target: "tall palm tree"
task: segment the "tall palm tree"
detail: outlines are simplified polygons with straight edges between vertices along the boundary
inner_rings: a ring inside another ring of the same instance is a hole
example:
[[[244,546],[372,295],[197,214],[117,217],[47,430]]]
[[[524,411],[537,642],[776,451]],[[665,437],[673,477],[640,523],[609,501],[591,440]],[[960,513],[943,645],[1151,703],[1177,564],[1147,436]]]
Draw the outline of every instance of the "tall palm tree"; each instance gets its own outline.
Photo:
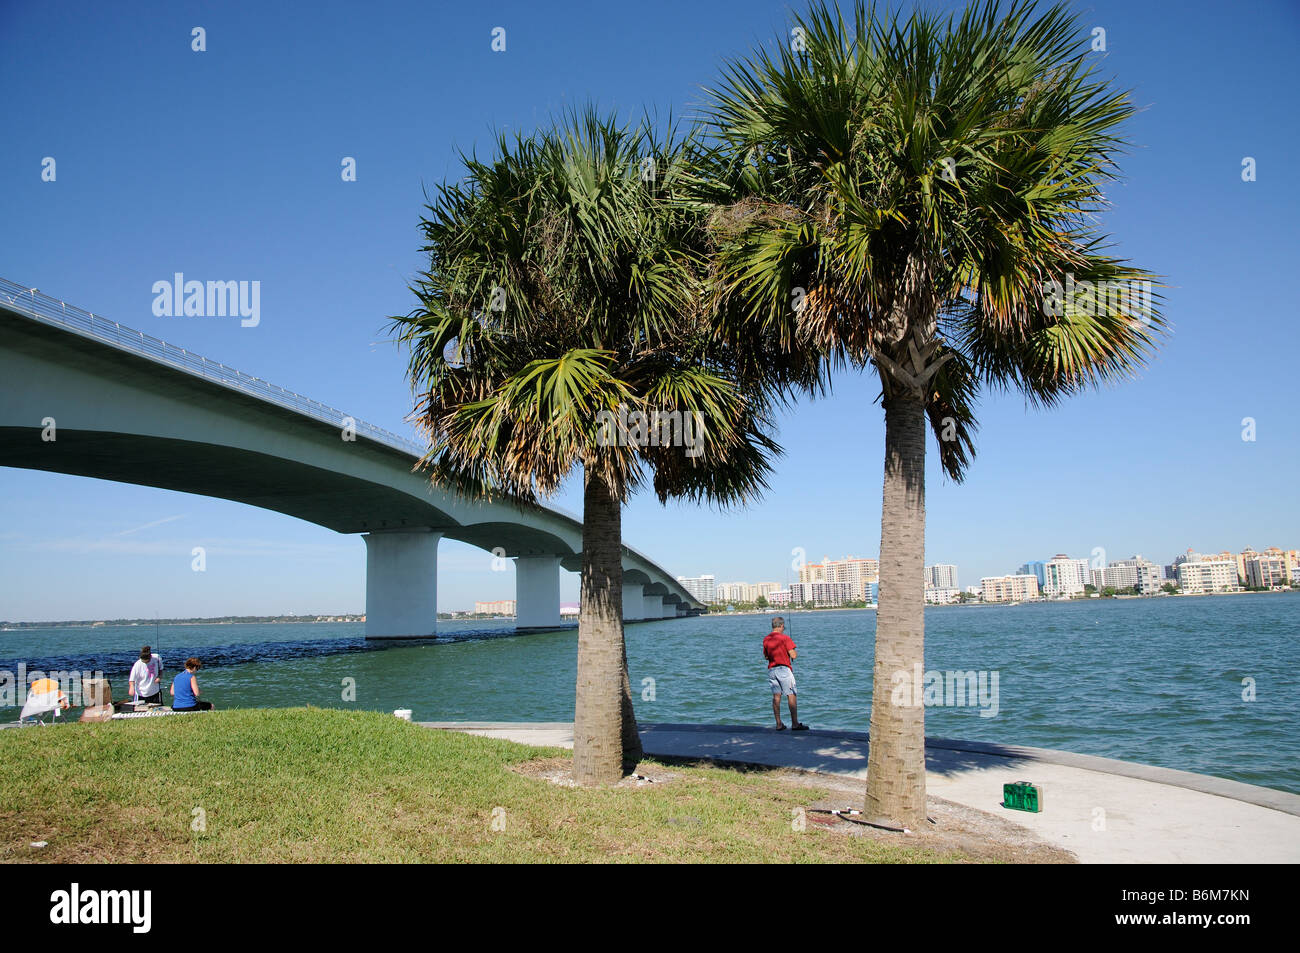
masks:
[[[430,438],[427,460],[434,477],[473,493],[504,493],[526,502],[555,492],[575,467],[582,471],[584,497],[574,752],[574,774],[582,784],[614,781],[641,756],[627,673],[622,608],[621,506],[650,473],[661,502],[673,495],[725,503],[744,500],[761,490],[775,447],[763,399],[739,386],[737,353],[714,340],[699,300],[702,283],[701,213],[680,188],[689,140],[672,127],[657,135],[650,123],[629,127],[588,110],[568,115],[556,129],[531,137],[499,138],[494,161],[465,157],[466,179],[439,187],[422,223],[431,262],[415,288],[419,305],[394,325],[411,350],[409,371],[417,397],[415,416]]]
[[[793,349],[810,348],[833,362],[870,369],[878,377],[886,427],[877,618],[866,811],[885,824],[915,828],[926,816],[923,700],[891,691],[924,655],[924,502],[927,417],[946,476],[960,483],[974,453],[975,401],[981,387],[1020,390],[1033,405],[1049,406],[1084,388],[1123,378],[1142,365],[1163,331],[1148,272],[1110,255],[1095,217],[1124,143],[1116,129],[1135,112],[1126,95],[1095,75],[1079,21],[1058,5],[1039,15],[1031,3],[1017,2],[1005,12],[990,2],[972,4],[959,16],[878,17],[859,2],[850,19],[818,2],[776,46],[727,65],[706,110],[717,148],[701,174],[713,189],[717,321],[725,337],[760,334]]]

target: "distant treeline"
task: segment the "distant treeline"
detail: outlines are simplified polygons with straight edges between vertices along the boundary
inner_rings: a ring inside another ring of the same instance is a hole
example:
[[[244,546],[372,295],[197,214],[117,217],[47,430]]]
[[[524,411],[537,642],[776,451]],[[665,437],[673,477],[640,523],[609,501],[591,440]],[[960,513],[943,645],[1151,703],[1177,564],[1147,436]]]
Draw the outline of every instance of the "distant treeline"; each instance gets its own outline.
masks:
[[[361,621],[362,616],[349,614],[337,615],[329,614],[313,615],[239,616],[196,618],[81,620],[26,622],[0,621],[0,628],[90,627],[95,626],[125,626],[132,625],[144,627],[167,625],[197,624],[248,623],[294,623],[333,620],[349,622]]]

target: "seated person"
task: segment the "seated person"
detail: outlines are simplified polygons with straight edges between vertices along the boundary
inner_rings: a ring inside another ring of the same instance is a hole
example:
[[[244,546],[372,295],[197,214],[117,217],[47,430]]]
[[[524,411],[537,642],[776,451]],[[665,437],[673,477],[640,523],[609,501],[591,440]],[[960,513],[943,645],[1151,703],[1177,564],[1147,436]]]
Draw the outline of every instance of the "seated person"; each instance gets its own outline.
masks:
[[[139,658],[132,667],[129,678],[128,696],[133,696],[137,702],[161,704],[161,686],[160,682],[163,666],[160,656],[151,652],[150,646],[144,645],[141,650]]]
[[[173,710],[179,712],[203,711],[212,710],[213,705],[209,702],[199,700],[200,693],[196,674],[202,663],[197,657],[190,657],[185,663],[185,670],[175,676],[170,689],[173,700]]]

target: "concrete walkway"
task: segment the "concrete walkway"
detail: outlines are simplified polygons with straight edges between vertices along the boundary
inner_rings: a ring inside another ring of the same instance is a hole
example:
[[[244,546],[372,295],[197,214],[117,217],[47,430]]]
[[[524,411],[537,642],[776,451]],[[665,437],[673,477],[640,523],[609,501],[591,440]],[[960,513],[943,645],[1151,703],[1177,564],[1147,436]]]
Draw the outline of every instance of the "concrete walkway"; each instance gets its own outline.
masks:
[[[927,793],[999,816],[1036,832],[1044,841],[1071,851],[1084,863],[1300,863],[1300,796],[1204,775],[1046,749],[927,738]],[[793,733],[752,726],[668,724],[643,724],[640,731],[647,755],[782,767],[865,779],[868,747],[866,733],[821,731]],[[537,746],[572,747],[572,723],[513,723],[425,722],[425,726],[502,738]],[[1038,815],[1001,808],[1002,783],[1028,779],[1044,789],[1044,811]]]

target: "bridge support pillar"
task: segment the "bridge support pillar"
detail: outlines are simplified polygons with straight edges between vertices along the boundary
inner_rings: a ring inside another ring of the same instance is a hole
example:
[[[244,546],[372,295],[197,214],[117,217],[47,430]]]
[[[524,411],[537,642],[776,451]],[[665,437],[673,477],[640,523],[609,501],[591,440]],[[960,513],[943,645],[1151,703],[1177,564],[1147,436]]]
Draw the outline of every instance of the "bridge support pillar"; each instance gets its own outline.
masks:
[[[642,618],[649,620],[655,620],[663,617],[663,600],[661,596],[657,595],[645,595],[643,598],[643,613]]]
[[[443,534],[429,529],[378,531],[363,535],[367,548],[366,617],[365,638],[370,639],[418,639],[436,637],[437,601],[437,547]]]
[[[516,632],[552,630],[561,628],[559,575],[560,567],[560,556],[521,556],[516,558]]]
[[[644,617],[644,607],[643,584],[623,583],[623,618],[624,622],[641,621]]]

